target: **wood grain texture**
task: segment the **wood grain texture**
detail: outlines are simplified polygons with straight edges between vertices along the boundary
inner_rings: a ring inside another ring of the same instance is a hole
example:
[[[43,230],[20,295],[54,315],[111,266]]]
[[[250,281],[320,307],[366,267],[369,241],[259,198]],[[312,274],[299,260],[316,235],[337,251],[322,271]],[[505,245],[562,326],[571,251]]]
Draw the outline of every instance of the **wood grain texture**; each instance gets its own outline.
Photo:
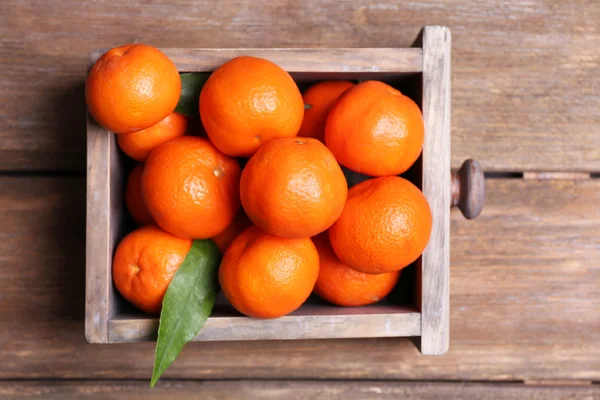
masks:
[[[566,379],[600,381],[600,238],[597,234],[600,223],[600,180],[570,181],[537,181],[491,179],[487,181],[487,204],[478,220],[466,221],[456,209],[451,216],[451,344],[448,354],[438,357],[423,357],[408,339],[365,339],[190,343],[167,372],[166,378],[197,379],[384,379],[503,380]],[[2,262],[0,277],[0,379],[82,378],[150,379],[154,354],[154,343],[99,345],[88,344],[84,337],[85,205],[85,178],[20,178],[2,177],[0,181],[0,253]]]
[[[275,319],[264,320],[245,317],[229,310],[228,315],[213,313],[194,340],[199,341],[269,340],[295,339],[344,338],[390,337],[412,337],[421,335],[421,313],[405,307],[384,306],[351,308],[343,308],[328,306],[305,306],[290,315]],[[158,329],[158,320],[149,318],[119,318],[108,321],[108,343],[156,340],[156,333]]]
[[[108,339],[108,333],[107,324],[110,312],[110,273],[105,267],[112,260],[112,252],[110,246],[110,142],[115,140],[110,136],[88,116],[87,128],[88,158],[86,213],[86,307],[85,328],[87,340],[92,343],[106,343]]]
[[[422,256],[421,287],[421,352],[426,355],[442,355],[448,351],[449,341],[449,306],[450,258],[450,222],[451,190],[450,147],[450,77],[451,35],[448,27],[428,26],[423,29],[421,41],[423,50],[423,71],[422,106],[425,134],[422,158],[422,166],[423,192],[430,206],[433,223],[429,242]]]
[[[109,334],[108,329],[108,321],[115,313],[117,308],[111,270],[107,265],[112,265],[112,258],[118,242],[124,233],[123,229],[125,221],[124,198],[124,158],[118,153],[115,137],[98,125],[88,115],[87,130],[88,149],[87,153],[86,228],[86,304],[85,331],[87,340],[92,343],[107,343]]]
[[[152,400],[175,399],[183,400],[192,399],[214,400],[241,399],[251,400],[256,399],[277,400],[287,398],[301,400],[327,400],[340,399],[349,400],[370,399],[374,400],[395,398],[404,399],[436,400],[441,398],[452,400],[517,400],[540,399],[548,400],[571,399],[591,400],[600,397],[600,386],[577,387],[535,386],[515,384],[400,382],[367,381],[363,382],[325,381],[305,381],[299,382],[277,381],[206,381],[202,382],[165,380],[160,382],[154,389],[149,389],[147,382],[133,381],[78,381],[14,382],[0,383],[0,397],[7,400],[28,399],[60,400],[67,399],[77,400],[84,399],[88,400],[136,399]]]
[[[549,179],[562,180],[581,180],[590,179],[591,175],[589,172],[560,172],[538,171],[530,171],[523,174],[523,179],[534,180],[534,179],[543,180]]]
[[[184,0],[169,2],[132,1],[115,3],[109,0],[86,1],[66,0],[0,1],[0,70],[0,170],[85,169],[85,122],[83,86],[87,55],[94,48],[110,47],[136,41],[161,47],[234,48],[278,47],[408,47],[423,25],[448,25],[453,33],[453,73],[452,164],[456,169],[465,158],[478,158],[485,170],[600,171],[600,81],[597,77],[600,61],[600,4],[595,0],[525,0],[511,1],[479,0],[431,0],[412,2],[358,0],[301,2],[284,0],[257,3],[249,0],[204,1]]]
[[[256,57],[266,58],[276,63],[290,73],[310,71],[314,73],[342,72],[349,73],[355,73],[392,72],[396,73],[411,72],[420,72],[422,67],[422,50],[417,48],[347,48],[325,49],[252,49],[248,48],[236,49],[205,49],[167,48],[162,51],[175,63],[179,71],[212,71],[231,59],[235,57],[251,54]],[[378,64],[372,63],[375,58]]]

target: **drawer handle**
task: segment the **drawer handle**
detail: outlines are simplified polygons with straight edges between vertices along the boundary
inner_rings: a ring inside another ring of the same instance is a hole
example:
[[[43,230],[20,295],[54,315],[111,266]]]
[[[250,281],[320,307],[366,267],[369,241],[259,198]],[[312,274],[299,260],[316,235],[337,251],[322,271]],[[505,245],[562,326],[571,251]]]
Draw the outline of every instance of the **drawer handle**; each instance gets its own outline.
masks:
[[[465,160],[459,170],[452,170],[451,175],[451,184],[452,192],[451,203],[452,207],[458,207],[466,219],[475,219],[481,212],[484,204],[485,196],[485,184],[484,173],[478,161],[471,159]]]

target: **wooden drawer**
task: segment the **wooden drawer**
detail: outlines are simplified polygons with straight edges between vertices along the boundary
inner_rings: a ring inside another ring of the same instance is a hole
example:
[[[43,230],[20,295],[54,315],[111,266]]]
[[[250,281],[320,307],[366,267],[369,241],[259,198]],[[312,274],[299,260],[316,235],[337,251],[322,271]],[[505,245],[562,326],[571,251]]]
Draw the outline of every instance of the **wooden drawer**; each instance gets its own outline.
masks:
[[[290,72],[301,88],[316,81],[327,79],[384,80],[411,97],[421,106],[425,123],[425,138],[422,156],[406,176],[422,189],[431,207],[433,218],[433,227],[430,241],[423,255],[402,274],[398,296],[393,295],[385,302],[366,307],[344,308],[329,305],[312,298],[296,312],[278,319],[264,320],[248,318],[238,313],[223,300],[219,301],[207,323],[195,340],[268,340],[371,337],[420,337],[420,349],[423,354],[442,354],[447,351],[449,342],[449,221],[451,197],[450,142],[450,32],[446,27],[424,27],[413,48],[297,49],[162,49],[173,61],[181,72],[210,72],[234,56],[253,55],[271,60]],[[131,228],[123,203],[124,182],[131,164],[116,146],[115,135],[98,126],[88,114],[87,143],[86,333],[88,341],[94,343],[132,342],[155,339],[159,319],[146,316],[134,309],[115,291],[111,274],[112,257],[119,241]],[[349,184],[361,179],[356,173],[347,172]],[[89,58],[92,65],[103,51],[94,51]]]

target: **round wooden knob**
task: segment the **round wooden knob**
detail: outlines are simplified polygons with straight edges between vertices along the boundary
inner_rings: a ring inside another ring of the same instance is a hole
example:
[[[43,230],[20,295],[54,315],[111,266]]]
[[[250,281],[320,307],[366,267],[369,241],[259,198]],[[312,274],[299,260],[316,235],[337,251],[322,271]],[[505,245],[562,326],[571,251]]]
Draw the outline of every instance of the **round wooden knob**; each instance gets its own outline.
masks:
[[[480,214],[483,207],[485,196],[485,181],[483,171],[479,163],[475,160],[469,159],[464,162],[458,171],[452,169],[452,207],[458,206],[465,218],[470,219],[474,219]]]

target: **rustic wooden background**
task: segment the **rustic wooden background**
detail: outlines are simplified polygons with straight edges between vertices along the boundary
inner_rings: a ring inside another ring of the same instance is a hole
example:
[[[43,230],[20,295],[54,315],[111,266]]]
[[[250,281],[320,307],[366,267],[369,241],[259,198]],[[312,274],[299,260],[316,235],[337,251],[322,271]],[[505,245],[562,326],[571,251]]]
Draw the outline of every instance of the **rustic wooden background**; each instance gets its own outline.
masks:
[[[598,0],[519,0],[339,1],[151,1],[3,0],[0,4],[0,398],[198,398],[476,398],[600,398],[600,16]],[[88,51],[135,41],[162,47],[388,47],[409,45],[423,24],[448,25],[452,31],[452,165],[457,166],[468,157],[479,159],[487,174],[487,203],[479,220],[467,221],[453,210],[451,249],[451,341],[449,353],[442,357],[422,357],[408,339],[222,343],[191,343],[154,391],[147,389],[153,361],[153,344],[88,345],[84,337],[85,128],[84,81]]]

